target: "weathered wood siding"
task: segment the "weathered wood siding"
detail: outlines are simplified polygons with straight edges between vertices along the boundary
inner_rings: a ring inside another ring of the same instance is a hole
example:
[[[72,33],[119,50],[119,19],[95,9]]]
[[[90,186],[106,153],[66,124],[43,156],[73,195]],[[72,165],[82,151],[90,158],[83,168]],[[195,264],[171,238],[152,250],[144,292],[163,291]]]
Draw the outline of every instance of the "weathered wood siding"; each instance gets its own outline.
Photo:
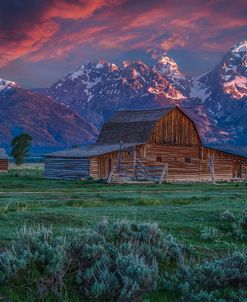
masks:
[[[88,178],[90,175],[89,163],[89,159],[85,158],[62,158],[48,157],[46,158],[45,159],[45,170],[44,175],[46,178],[61,179],[75,179]]]
[[[160,165],[160,161],[168,163],[168,176],[167,180],[170,181],[187,180],[191,180],[195,181],[199,179],[199,168],[200,164],[199,154],[200,146],[187,146],[165,145],[147,144],[146,147],[146,156],[145,158],[147,166],[151,166]],[[186,159],[189,159],[190,162],[186,162]],[[159,159],[159,161],[156,160]]]
[[[234,178],[246,178],[246,161],[244,158],[208,148],[205,148],[201,146],[192,146],[160,145],[148,144],[146,147],[146,165],[151,166],[160,165],[160,161],[157,163],[157,158],[162,159],[162,161],[168,163],[168,180],[173,181],[210,181],[211,179],[209,157],[213,157],[213,162],[215,177],[218,181],[230,180]]]
[[[245,179],[246,177],[246,159],[240,156],[235,155],[216,150],[211,148],[201,147],[201,175],[200,179],[204,180],[208,180],[210,177],[209,157],[213,158],[213,163],[215,175],[216,180],[228,180],[236,178],[240,178]]]
[[[157,173],[163,163],[168,163],[168,181],[211,181],[209,157],[213,158],[215,179],[219,181],[228,181],[234,178],[246,178],[246,161],[244,158],[208,148],[205,148],[199,145],[188,146],[170,145],[147,144],[137,148],[137,157],[140,162],[147,167],[152,169],[157,168]],[[117,166],[118,158],[118,152],[113,152],[104,155],[92,158],[90,162],[90,175],[94,178],[108,178],[110,172],[112,167]],[[124,153],[123,159],[121,160],[121,164],[126,170],[126,174],[131,174],[133,164],[133,160],[128,153]]]
[[[158,121],[157,122],[152,134],[149,139],[148,143],[161,144],[187,145],[200,145],[200,139],[196,129],[194,123],[179,110],[178,109],[174,109]]]
[[[6,159],[0,159],[0,173],[3,172],[8,172],[8,160]]]

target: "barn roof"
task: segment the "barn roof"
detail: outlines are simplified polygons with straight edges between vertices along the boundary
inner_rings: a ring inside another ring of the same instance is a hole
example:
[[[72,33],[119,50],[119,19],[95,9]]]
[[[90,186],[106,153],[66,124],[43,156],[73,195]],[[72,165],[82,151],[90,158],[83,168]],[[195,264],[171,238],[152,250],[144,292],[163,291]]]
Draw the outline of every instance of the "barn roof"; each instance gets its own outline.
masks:
[[[174,106],[171,106],[167,107],[158,108],[150,109],[144,109],[126,110],[116,111],[112,118],[107,122],[109,123],[126,123],[137,122],[156,121],[168,113],[173,109],[177,107]]]
[[[111,144],[103,145],[97,144],[84,147],[77,147],[60,151],[55,152],[46,154],[43,156],[47,157],[74,158],[84,158],[92,156],[95,156],[119,150],[119,143],[117,144]],[[125,147],[128,148],[132,147],[136,145],[142,144],[142,142],[138,142],[140,143],[134,143],[124,144]]]
[[[0,148],[0,159],[8,159],[8,156],[5,150],[6,149]]]
[[[203,146],[207,148],[213,149],[218,151],[223,152],[227,154],[235,155],[243,158],[247,158],[247,148],[235,147],[236,148],[229,146],[220,146],[209,144],[204,144]]]
[[[108,122],[104,124],[101,130],[99,137],[97,141],[98,144],[112,144],[119,143],[119,141],[126,143],[146,142],[152,133],[154,127],[157,121],[158,120],[165,115],[175,108],[174,105],[173,107],[169,107],[153,109],[135,110],[117,111],[114,115]]]

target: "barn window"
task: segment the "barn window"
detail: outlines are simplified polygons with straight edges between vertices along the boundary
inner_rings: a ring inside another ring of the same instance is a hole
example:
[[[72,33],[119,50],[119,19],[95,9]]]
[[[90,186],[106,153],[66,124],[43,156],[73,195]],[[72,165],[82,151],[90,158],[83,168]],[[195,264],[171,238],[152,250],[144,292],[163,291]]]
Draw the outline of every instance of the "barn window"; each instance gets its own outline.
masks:
[[[162,162],[162,157],[158,157],[160,156],[156,157],[156,162]]]
[[[190,163],[191,162],[191,158],[185,158],[185,163]]]

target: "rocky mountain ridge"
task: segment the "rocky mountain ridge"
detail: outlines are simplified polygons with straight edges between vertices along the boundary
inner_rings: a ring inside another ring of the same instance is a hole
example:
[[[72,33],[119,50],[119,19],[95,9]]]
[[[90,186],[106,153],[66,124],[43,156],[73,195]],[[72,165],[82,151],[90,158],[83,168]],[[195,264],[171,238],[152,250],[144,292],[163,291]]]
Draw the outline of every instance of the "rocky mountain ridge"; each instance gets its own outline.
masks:
[[[33,115],[40,121],[36,126],[37,130],[44,127],[42,120],[46,120],[46,115],[39,106],[40,100],[50,108],[54,115],[57,110],[57,122],[53,121],[52,127],[44,126],[54,130],[49,141],[36,139],[38,145],[49,144],[57,146],[88,143],[94,141],[97,132],[105,121],[112,115],[115,110],[133,108],[154,108],[172,105],[182,106],[192,115],[206,144],[234,149],[247,148],[247,125],[246,121],[247,111],[247,41],[243,41],[229,50],[218,65],[211,71],[201,76],[195,77],[188,77],[183,74],[174,60],[165,53],[155,57],[157,61],[153,66],[149,66],[140,60],[124,61],[122,66],[102,60],[96,62],[88,61],[77,69],[60,80],[47,89],[38,89],[33,92],[24,89],[13,82],[0,79],[0,109],[3,119],[12,119],[12,123],[16,126],[15,119],[15,110],[8,111],[8,106],[15,97],[10,95],[25,95],[24,100],[29,99],[29,107],[30,113],[26,115],[25,127],[22,126],[24,121],[19,119],[20,126],[28,130],[28,123],[34,127],[31,116]],[[5,133],[0,139],[5,140],[11,136]],[[15,127],[7,123],[11,134]],[[52,142],[52,135],[61,137]],[[16,106],[21,103],[21,98],[17,97]],[[63,134],[70,128],[70,135]],[[3,106],[7,99],[11,100]],[[39,118],[35,115],[40,111]],[[64,127],[59,126],[61,121]]]

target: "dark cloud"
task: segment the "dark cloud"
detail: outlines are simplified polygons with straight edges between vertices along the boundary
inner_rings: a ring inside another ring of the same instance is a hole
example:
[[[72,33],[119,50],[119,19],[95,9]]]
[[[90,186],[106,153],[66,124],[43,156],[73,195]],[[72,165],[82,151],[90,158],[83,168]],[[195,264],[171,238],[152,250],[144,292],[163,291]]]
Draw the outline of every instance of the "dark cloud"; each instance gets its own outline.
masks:
[[[28,26],[31,26],[38,21],[40,17],[45,11],[48,6],[52,5],[52,1],[44,0],[38,1],[40,0],[22,0],[24,1],[16,0],[0,0],[0,28],[1,32],[5,32],[6,34],[10,34],[14,32],[18,33],[20,31]],[[13,38],[10,35],[9,38]]]

